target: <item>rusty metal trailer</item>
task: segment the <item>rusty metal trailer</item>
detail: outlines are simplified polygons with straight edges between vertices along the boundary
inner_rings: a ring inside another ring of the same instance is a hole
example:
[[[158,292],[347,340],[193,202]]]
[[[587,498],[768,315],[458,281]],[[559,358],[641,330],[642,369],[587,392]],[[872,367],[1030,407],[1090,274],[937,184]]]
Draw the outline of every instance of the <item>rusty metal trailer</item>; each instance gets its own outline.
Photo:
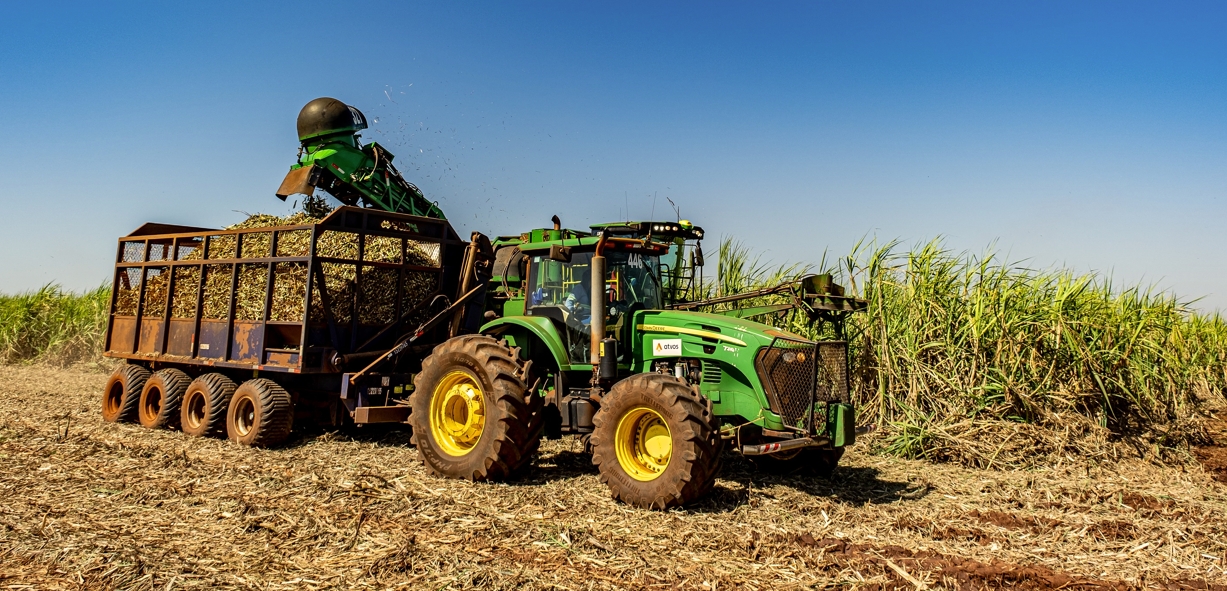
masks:
[[[480,298],[467,287],[485,283],[467,278],[477,272],[478,250],[488,249],[488,241],[478,233],[468,242],[461,240],[447,221],[356,207],[340,207],[318,223],[220,230],[149,223],[118,240],[104,355],[127,360],[109,379],[103,401],[104,419],[138,420],[147,427],[181,428],[192,435],[222,434],[246,444],[273,445],[287,436],[294,421],[309,418],[325,424],[403,422],[410,412],[407,402],[413,372],[433,345],[462,332],[475,332],[480,318]]]

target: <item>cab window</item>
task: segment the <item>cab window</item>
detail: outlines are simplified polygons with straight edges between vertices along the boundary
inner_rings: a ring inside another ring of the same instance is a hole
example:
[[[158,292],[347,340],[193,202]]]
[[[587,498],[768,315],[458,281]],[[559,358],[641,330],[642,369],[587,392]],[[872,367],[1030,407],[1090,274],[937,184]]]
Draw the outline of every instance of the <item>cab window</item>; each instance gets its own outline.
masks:
[[[590,362],[591,268],[592,252],[572,254],[570,262],[553,261],[546,256],[534,256],[531,261],[527,304],[531,315],[549,317],[566,329],[561,331],[570,361],[574,363],[586,364]],[[660,309],[662,301],[659,261],[656,255],[622,251],[606,251],[607,272],[605,279],[606,336],[622,340],[629,314],[641,309]],[[624,354],[627,348],[621,346],[620,353]]]

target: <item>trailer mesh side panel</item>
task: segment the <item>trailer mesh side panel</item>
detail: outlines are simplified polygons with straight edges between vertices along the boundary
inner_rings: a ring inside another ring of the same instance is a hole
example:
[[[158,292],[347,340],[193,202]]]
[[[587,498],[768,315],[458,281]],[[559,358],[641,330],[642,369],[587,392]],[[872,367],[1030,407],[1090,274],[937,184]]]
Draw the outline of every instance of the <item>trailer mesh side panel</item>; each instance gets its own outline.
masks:
[[[220,264],[216,265],[206,265],[205,270],[204,302],[202,318],[207,319],[226,319],[228,315],[233,269],[232,265]]]
[[[196,311],[196,302],[200,279],[200,267],[195,266],[188,268],[181,267],[174,269],[175,279],[174,292],[172,296],[172,317],[184,319],[194,318]]]
[[[440,244],[436,243],[413,241],[415,240],[407,240],[405,262],[409,264],[438,267],[442,264],[440,258]]]
[[[363,353],[391,348],[400,337],[441,310],[456,295],[460,273],[444,268],[443,263],[459,265],[464,244],[446,220],[422,218],[345,206],[320,220],[298,225],[274,218],[268,225],[227,229],[135,234],[119,238],[105,356],[157,361],[248,368],[256,364],[306,373],[334,373],[336,368],[325,362],[332,353]],[[447,331],[436,328],[429,338],[441,338]]]
[[[208,252],[208,260],[222,260],[235,258],[237,238],[235,234],[230,234],[226,235],[219,235],[210,237]]]
[[[275,267],[274,276],[272,307],[270,311],[270,320],[285,322],[301,322],[304,317],[304,299],[306,288],[307,265],[303,263],[277,263]]]
[[[143,315],[152,318],[163,318],[165,311],[165,305],[169,287],[169,275],[167,267],[146,267],[144,299],[142,306]]]
[[[122,252],[119,262],[129,263],[130,262],[140,262],[144,260],[145,243],[141,242],[122,242]]]
[[[242,251],[239,258],[257,258],[270,256],[271,236],[272,232],[253,232],[242,235]]]

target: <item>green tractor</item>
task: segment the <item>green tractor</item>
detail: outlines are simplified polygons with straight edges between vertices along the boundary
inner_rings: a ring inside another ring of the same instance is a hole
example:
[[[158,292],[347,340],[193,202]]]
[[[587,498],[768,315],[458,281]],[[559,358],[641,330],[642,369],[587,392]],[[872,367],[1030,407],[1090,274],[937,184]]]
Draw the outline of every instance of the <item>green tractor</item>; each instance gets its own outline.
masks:
[[[726,443],[770,469],[810,468],[828,477],[858,432],[848,387],[848,353],[842,330],[846,316],[865,307],[865,301],[844,296],[828,275],[812,275],[765,290],[705,300],[694,299],[695,271],[702,269],[702,229],[685,222],[630,222],[595,226],[586,231],[563,229],[555,216],[553,227],[495,239],[486,270],[472,279],[485,283],[485,323],[478,334],[458,336],[438,345],[422,363],[410,403],[414,442],[428,470],[440,476],[478,480],[506,479],[529,462],[543,436],[581,435],[613,497],[636,506],[661,509],[682,505],[706,495],[714,483]],[[831,322],[836,340],[818,342],[748,319],[757,315],[801,313],[814,323]],[[783,303],[738,308],[736,301],[771,296]]]

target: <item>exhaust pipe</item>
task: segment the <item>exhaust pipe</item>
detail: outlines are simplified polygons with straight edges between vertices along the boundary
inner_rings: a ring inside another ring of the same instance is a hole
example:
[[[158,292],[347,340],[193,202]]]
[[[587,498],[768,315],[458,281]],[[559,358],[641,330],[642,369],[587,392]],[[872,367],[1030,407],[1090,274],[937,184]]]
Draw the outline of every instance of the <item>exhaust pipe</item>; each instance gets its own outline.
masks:
[[[606,240],[606,235],[603,231],[596,247],[595,253],[591,260],[590,303],[590,361],[595,369],[600,363],[601,342],[605,337],[605,323],[606,317],[605,310],[606,296],[605,289],[606,259],[603,255],[603,250]]]

